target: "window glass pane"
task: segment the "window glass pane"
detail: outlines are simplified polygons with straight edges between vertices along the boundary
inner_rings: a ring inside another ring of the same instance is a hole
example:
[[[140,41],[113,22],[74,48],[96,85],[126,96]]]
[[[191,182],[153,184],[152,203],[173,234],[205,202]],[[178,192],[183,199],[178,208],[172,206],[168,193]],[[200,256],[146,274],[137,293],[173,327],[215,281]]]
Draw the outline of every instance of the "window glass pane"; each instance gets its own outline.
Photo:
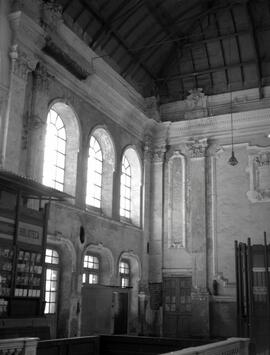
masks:
[[[62,120],[58,114],[53,110],[51,109],[48,115],[47,121],[47,125],[45,141],[44,159],[43,168],[43,184],[63,191],[64,179],[64,172],[65,162],[66,140],[66,134],[64,125]],[[62,168],[60,173],[59,168]]]
[[[45,259],[46,265],[46,269],[45,292],[45,302],[46,300],[45,308],[45,312],[46,314],[51,313],[55,313],[56,311],[56,306],[58,286],[58,276],[59,270],[58,272],[57,266],[59,263],[59,256],[57,252],[57,251],[50,249],[46,249]],[[36,291],[37,290],[33,290],[35,295]]]
[[[124,155],[122,162],[121,184],[120,189],[120,215],[127,218],[130,218],[131,214],[131,184],[130,165],[128,159]]]
[[[86,203],[95,207],[100,208],[101,206],[101,194],[102,178],[103,162],[103,158],[101,148],[97,140],[92,136],[90,140],[89,152],[88,163],[87,180],[87,184]]]
[[[90,284],[97,284],[99,279],[99,274],[100,262],[98,257],[93,255],[86,254],[84,257],[84,262],[83,264],[84,268],[83,279],[83,283],[87,282]]]

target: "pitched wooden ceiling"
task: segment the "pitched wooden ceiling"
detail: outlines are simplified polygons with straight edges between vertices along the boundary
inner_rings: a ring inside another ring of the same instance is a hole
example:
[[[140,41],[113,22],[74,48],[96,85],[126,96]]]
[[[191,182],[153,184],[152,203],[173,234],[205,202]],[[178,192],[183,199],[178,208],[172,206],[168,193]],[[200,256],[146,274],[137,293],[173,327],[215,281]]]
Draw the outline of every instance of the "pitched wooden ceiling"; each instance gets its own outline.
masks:
[[[55,0],[63,7],[63,16],[66,24],[79,34],[94,51],[105,60],[145,97],[156,95],[162,103],[173,101],[185,98],[190,89],[201,88],[208,95],[226,92],[230,90],[238,90],[257,87],[262,98],[264,85],[270,84],[270,0],[109,0]]]

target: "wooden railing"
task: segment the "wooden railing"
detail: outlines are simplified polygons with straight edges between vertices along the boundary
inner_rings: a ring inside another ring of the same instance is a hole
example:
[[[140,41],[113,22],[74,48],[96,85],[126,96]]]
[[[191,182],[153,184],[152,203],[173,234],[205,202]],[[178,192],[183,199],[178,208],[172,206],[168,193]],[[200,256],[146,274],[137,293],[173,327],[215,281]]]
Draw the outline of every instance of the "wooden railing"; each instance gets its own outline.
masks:
[[[187,348],[168,353],[162,355],[249,355],[249,339],[243,338],[230,338],[226,340],[214,343],[200,346]]]
[[[38,341],[38,338],[20,338],[0,340],[0,355],[46,355],[51,354],[60,355],[103,355],[130,354],[134,355],[145,354],[151,355],[155,354],[174,355],[249,355],[249,339],[235,338],[230,338],[226,340],[208,344],[184,348],[183,350],[183,346],[193,344],[188,341],[184,344],[176,344],[179,340],[175,339],[134,337],[116,337],[89,336],[85,337],[72,338],[44,341]],[[130,338],[137,339],[137,343],[132,345],[132,350],[128,345],[129,341],[126,340]],[[174,350],[177,348],[182,348],[182,350]],[[105,344],[101,345],[104,340]],[[150,339],[154,340],[151,343]],[[118,342],[115,340],[118,338]]]
[[[39,338],[15,338],[13,339],[4,339],[0,340],[0,354],[3,355],[36,355],[36,351],[37,345]]]
[[[87,336],[83,337],[69,338],[61,339],[45,340],[38,343],[37,351],[37,355],[46,355],[50,354],[59,355],[99,355],[99,351],[100,337],[98,336]]]

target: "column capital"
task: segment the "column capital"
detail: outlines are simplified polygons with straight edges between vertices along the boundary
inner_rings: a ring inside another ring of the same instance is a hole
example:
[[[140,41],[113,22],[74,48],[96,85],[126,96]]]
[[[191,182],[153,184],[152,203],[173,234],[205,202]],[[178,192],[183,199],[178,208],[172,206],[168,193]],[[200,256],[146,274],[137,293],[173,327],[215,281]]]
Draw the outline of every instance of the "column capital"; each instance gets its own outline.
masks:
[[[206,150],[208,146],[207,138],[204,138],[200,139],[195,139],[186,143],[187,151],[191,159],[192,158],[200,158],[205,157],[206,151]]]
[[[152,149],[153,140],[151,135],[150,134],[146,134],[144,137],[144,148],[143,146],[144,152],[144,159],[149,159],[147,160],[151,159]]]
[[[43,63],[39,63],[36,68],[35,71],[35,89],[38,89],[36,90],[47,92],[49,87],[49,80],[50,76],[47,70],[47,68]]]
[[[17,46],[18,45],[13,45],[10,52],[10,57],[13,62],[14,60],[14,64],[13,73],[17,76],[26,81],[27,79],[28,72],[33,71],[37,63],[37,59],[33,54],[27,53],[21,50],[18,51]]]
[[[166,147],[161,147],[159,148],[154,148],[154,149],[152,153],[152,162],[155,163],[163,163],[164,161],[164,159],[166,151]]]
[[[224,151],[223,147],[219,145],[216,141],[210,141],[212,140],[208,141],[208,146],[206,150],[206,156],[210,157],[213,156],[213,157],[220,153],[222,153]]]

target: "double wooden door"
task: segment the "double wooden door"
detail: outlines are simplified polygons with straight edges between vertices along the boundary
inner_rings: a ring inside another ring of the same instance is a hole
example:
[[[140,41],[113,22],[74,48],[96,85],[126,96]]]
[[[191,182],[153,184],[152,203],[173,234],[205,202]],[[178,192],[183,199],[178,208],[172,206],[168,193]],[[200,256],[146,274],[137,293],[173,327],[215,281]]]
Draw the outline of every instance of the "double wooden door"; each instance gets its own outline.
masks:
[[[168,277],[163,279],[163,335],[166,337],[177,337],[188,336],[190,333],[191,305],[191,289],[192,281],[191,277]]]

